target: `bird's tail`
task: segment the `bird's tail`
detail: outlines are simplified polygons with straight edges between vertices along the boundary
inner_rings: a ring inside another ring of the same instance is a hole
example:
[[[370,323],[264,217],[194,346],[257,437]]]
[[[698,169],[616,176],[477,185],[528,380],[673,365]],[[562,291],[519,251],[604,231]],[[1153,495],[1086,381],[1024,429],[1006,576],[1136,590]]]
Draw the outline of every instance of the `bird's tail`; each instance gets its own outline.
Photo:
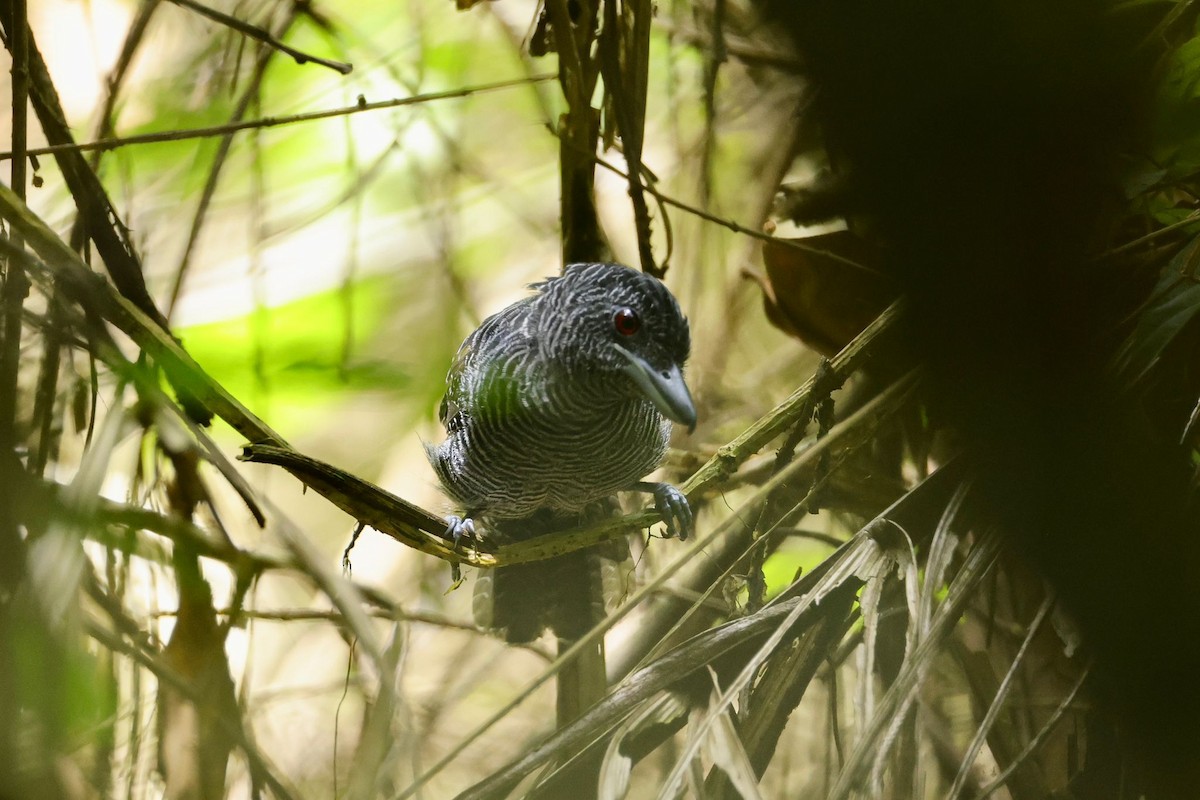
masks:
[[[477,581],[473,601],[476,620],[481,626],[500,632],[510,643],[526,643],[538,638],[547,627],[561,639],[577,640],[603,618],[605,610],[604,589],[605,558],[593,548],[541,561],[507,566],[481,572]]]
[[[501,632],[510,643],[532,642],[548,628],[557,636],[557,655],[563,655],[605,616],[604,588],[605,558],[594,548],[538,562],[501,567],[484,572],[477,583],[474,600],[477,623]],[[607,690],[605,647],[603,637],[599,637],[563,666],[556,680],[556,726],[561,729],[579,717],[603,698]],[[535,790],[530,797],[549,799],[568,796],[582,800],[594,800],[597,796],[599,761],[595,757],[563,763],[543,791]]]
[[[606,588],[611,588],[619,571],[613,564],[629,556],[627,545],[620,539],[553,558],[481,571],[476,586],[473,603],[477,623],[504,636],[511,643],[529,643],[549,629],[561,639],[577,640],[604,618]],[[484,526],[490,539],[502,543],[527,540],[569,527],[611,516],[617,510],[610,499],[596,503],[578,515],[563,515],[547,509],[521,519],[485,520]]]
[[[602,620],[606,612],[606,597],[613,595],[621,573],[618,563],[628,558],[628,549],[619,541],[540,561],[481,571],[473,599],[476,622],[501,634],[511,643],[528,643],[549,629],[556,635],[560,657]],[[575,720],[603,698],[607,690],[606,663],[603,637],[598,637],[562,668],[557,677],[557,721],[559,729]],[[600,761],[594,756],[561,765],[556,778],[545,785],[545,792],[535,791],[530,797],[541,798],[573,797],[582,800],[596,797]]]

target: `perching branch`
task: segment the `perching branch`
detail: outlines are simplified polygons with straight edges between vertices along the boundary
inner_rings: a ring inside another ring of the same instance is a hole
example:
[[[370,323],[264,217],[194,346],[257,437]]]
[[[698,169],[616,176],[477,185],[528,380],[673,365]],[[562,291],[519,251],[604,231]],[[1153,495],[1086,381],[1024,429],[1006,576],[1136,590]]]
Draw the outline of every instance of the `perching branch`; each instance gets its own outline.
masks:
[[[0,216],[21,232],[44,261],[47,273],[33,276],[49,283],[54,279],[84,307],[122,330],[163,368],[174,385],[184,388],[251,442],[246,458],[284,465],[308,485],[354,517],[412,547],[448,561],[482,567],[544,559],[605,541],[616,535],[652,525],[659,520],[654,512],[646,511],[579,530],[500,547],[493,551],[457,549],[444,537],[445,525],[441,518],[356,477],[291,450],[282,437],[240,403],[200,367],[171,336],[87,267],[69,247],[7,188],[0,186]],[[690,497],[708,490],[730,476],[743,462],[792,425],[818,386],[816,375],[781,404],[720,450],[681,487]],[[834,358],[821,378],[839,384],[860,366],[863,360],[893,328],[902,308],[897,302]],[[789,475],[839,439],[831,434],[780,475]],[[835,432],[852,426],[853,417],[835,428]]]
[[[647,510],[576,529],[492,547],[485,542],[456,551],[444,536],[445,521],[358,477],[284,447],[251,444],[244,449],[244,459],[280,465],[350,515],[409,546],[448,561],[479,567],[490,567],[548,559],[608,541],[619,535],[647,528],[660,521],[657,511]],[[830,431],[829,435],[814,443],[759,490],[767,492],[816,465],[823,455],[836,448],[844,448],[876,428],[874,422],[887,417],[908,400],[917,380],[912,374],[888,388]],[[721,480],[709,469],[713,459],[680,487],[691,497]],[[758,442],[760,429],[773,427],[770,416],[793,412],[792,406],[785,402],[727,447],[742,441]],[[764,446],[772,437],[766,437],[758,447]]]
[[[654,512],[644,512],[567,535],[558,535],[498,548],[494,553],[464,550],[457,552],[443,535],[445,526],[440,518],[355,477],[289,450],[283,439],[209,376],[170,335],[100,278],[6,187],[0,187],[0,215],[22,233],[68,292],[124,332],[158,362],[176,384],[184,387],[251,442],[246,457],[283,465],[318,492],[355,517],[413,547],[446,560],[484,567],[551,557],[609,539],[617,533],[648,526],[658,520]],[[818,388],[816,376],[740,436],[722,448],[681,487],[689,496],[705,491],[732,474],[748,458],[793,424],[812,393]],[[827,379],[838,384],[857,369],[878,340],[892,329],[902,307],[895,303],[830,362]]]

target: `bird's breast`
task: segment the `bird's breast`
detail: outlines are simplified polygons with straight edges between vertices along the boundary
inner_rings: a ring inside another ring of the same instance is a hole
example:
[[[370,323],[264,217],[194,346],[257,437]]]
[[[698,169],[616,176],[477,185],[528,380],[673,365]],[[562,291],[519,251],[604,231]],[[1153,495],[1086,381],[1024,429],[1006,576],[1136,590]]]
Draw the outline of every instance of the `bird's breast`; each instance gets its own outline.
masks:
[[[469,508],[482,510],[498,518],[524,516],[542,509],[576,513],[599,499],[613,495],[653,471],[661,463],[666,451],[671,426],[648,402],[630,399],[612,403],[587,402],[550,412],[538,406],[509,409],[502,415],[477,414],[467,418],[465,425],[434,452],[434,465],[449,493]]]

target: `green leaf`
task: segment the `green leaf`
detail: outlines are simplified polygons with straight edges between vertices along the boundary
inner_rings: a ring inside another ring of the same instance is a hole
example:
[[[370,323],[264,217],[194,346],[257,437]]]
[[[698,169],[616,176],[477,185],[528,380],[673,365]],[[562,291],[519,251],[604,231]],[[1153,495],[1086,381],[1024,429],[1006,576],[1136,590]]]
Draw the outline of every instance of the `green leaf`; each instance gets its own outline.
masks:
[[[344,360],[347,312],[353,314],[352,325],[356,349],[362,349],[377,332],[391,305],[392,292],[385,277],[373,277],[356,283],[347,293],[341,288],[324,291],[278,307],[259,309],[238,317],[181,329],[178,333],[187,350],[218,381],[237,396],[252,397],[268,395],[273,416],[283,428],[306,424],[313,413],[322,413],[348,390],[400,391],[411,385],[412,377],[397,364],[381,360],[354,356]]]
[[[1196,235],[1169,263],[1155,289],[1148,304],[1138,319],[1135,328],[1117,356],[1116,369],[1126,385],[1140,382],[1154,367],[1161,353],[1200,313],[1200,283],[1193,278],[1200,263],[1200,235]]]

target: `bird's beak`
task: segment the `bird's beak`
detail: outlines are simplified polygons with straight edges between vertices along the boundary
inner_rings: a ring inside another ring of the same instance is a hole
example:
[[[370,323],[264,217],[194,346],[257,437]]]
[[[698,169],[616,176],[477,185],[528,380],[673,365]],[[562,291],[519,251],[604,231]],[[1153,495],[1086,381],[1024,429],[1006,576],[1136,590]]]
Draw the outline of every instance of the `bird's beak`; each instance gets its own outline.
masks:
[[[667,370],[657,370],[648,362],[618,344],[611,344],[628,362],[623,369],[661,413],[672,421],[688,426],[689,433],[694,430],[697,416],[692,397],[678,365],[671,365]]]

